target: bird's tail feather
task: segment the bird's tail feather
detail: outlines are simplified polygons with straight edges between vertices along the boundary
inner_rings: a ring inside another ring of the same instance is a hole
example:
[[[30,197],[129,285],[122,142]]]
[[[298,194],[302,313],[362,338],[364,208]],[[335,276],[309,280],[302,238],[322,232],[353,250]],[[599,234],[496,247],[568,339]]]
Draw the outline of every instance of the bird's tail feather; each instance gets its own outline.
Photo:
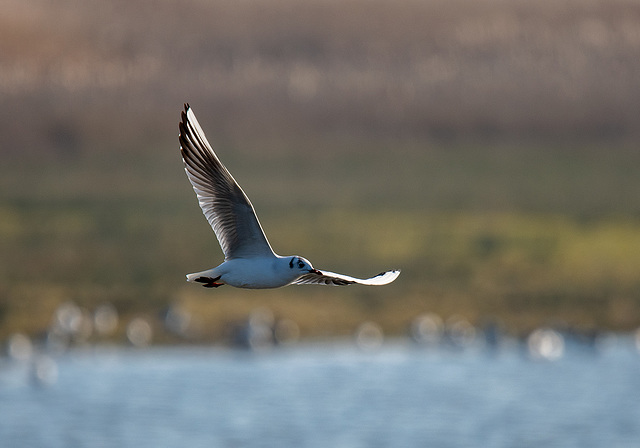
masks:
[[[215,278],[220,276],[220,274],[216,272],[215,268],[211,269],[209,269],[204,271],[193,273],[187,274],[186,277],[188,282],[192,282],[197,281],[197,279],[202,277],[215,279]]]
[[[194,282],[201,283],[205,287],[209,288],[222,286],[225,282],[220,281],[220,275],[215,274],[214,268],[209,270],[196,273],[187,274],[186,276],[188,282]]]

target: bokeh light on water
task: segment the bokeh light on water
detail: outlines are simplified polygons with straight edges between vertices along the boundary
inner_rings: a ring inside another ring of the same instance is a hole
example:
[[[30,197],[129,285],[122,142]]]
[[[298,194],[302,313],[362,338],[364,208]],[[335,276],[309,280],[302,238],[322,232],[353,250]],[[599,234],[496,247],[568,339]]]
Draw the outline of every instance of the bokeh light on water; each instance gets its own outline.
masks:
[[[129,342],[136,347],[146,347],[152,342],[153,332],[151,325],[144,318],[138,317],[132,320],[127,326],[126,332]]]
[[[52,326],[54,330],[63,333],[72,335],[80,331],[83,324],[83,314],[81,309],[77,305],[72,302],[65,302],[58,307],[54,316],[54,321]]]
[[[527,346],[532,357],[538,359],[544,359],[552,361],[560,358],[564,355],[565,347],[564,337],[558,332],[549,328],[540,328],[531,333],[527,340]]]
[[[34,357],[31,367],[32,380],[35,385],[40,386],[49,386],[55,384],[58,378],[58,366],[55,360],[51,357],[45,354],[40,354]]]
[[[462,349],[469,347],[474,343],[476,336],[476,331],[473,325],[468,320],[461,316],[457,315],[453,315],[446,320],[445,325],[445,337],[447,342],[453,346]]]
[[[298,325],[293,319],[280,319],[276,321],[274,331],[274,339],[277,344],[282,345],[289,345],[297,343],[300,337],[300,330]]]
[[[190,312],[179,304],[172,304],[168,309],[164,317],[164,324],[166,329],[173,334],[186,339],[191,333],[193,322],[192,316]]]
[[[109,336],[113,334],[117,328],[119,320],[118,313],[115,307],[109,303],[98,305],[94,313],[93,320],[95,329],[98,334],[102,336]]]
[[[380,349],[384,341],[384,334],[382,328],[374,322],[367,321],[358,326],[355,332],[354,337],[356,345],[362,350],[367,351],[372,351]]]
[[[444,324],[441,317],[433,313],[426,313],[415,318],[412,322],[409,330],[410,336],[416,343],[434,347],[440,343],[444,332]]]
[[[7,342],[7,353],[10,358],[14,360],[21,361],[26,361],[30,359],[32,355],[33,351],[33,347],[31,341],[25,334],[17,333],[10,336]]]

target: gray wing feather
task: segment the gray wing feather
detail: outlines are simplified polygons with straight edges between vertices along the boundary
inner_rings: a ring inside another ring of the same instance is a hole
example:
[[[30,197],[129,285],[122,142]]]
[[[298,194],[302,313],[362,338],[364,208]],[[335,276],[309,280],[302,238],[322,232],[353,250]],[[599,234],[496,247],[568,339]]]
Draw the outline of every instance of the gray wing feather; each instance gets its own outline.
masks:
[[[365,285],[385,285],[395,280],[400,275],[400,270],[389,270],[367,279],[360,279],[344,275],[326,271],[318,271],[322,274],[310,273],[302,276],[292,283],[296,284],[309,284],[328,285],[343,286],[355,283]]]
[[[252,205],[247,196],[215,154],[189,105],[185,103],[185,110],[181,114],[182,120],[179,125],[179,135],[180,147],[186,173],[197,196],[200,207],[216,235],[226,259],[274,255],[256,215]]]

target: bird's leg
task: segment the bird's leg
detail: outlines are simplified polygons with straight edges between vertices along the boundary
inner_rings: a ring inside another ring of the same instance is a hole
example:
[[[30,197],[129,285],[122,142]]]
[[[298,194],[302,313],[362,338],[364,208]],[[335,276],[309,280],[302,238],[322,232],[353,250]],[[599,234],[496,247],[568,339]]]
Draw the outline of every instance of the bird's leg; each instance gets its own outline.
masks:
[[[219,276],[215,278],[205,277],[199,277],[194,280],[195,281],[204,284],[201,286],[205,287],[210,288],[216,288],[223,285],[223,283],[217,283],[217,281],[222,277],[220,276]]]

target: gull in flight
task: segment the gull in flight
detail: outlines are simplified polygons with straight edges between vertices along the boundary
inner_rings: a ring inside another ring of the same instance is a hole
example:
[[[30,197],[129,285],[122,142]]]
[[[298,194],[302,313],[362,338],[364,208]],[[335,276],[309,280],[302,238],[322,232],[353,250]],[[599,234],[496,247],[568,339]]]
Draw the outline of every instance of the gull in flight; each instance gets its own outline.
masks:
[[[351,284],[382,285],[392,282],[400,275],[400,270],[390,270],[367,279],[360,279],[336,273],[315,269],[308,260],[300,256],[279,256],[272,249],[262,229],[250,200],[214,152],[189,105],[185,104],[179,125],[179,142],[186,173],[197,196],[200,207],[214,231],[225,257],[224,262],[215,268],[187,275],[187,281],[200,283],[205,287],[211,288],[227,284],[235,287],[256,289],[277,288],[292,284],[347,285]]]

